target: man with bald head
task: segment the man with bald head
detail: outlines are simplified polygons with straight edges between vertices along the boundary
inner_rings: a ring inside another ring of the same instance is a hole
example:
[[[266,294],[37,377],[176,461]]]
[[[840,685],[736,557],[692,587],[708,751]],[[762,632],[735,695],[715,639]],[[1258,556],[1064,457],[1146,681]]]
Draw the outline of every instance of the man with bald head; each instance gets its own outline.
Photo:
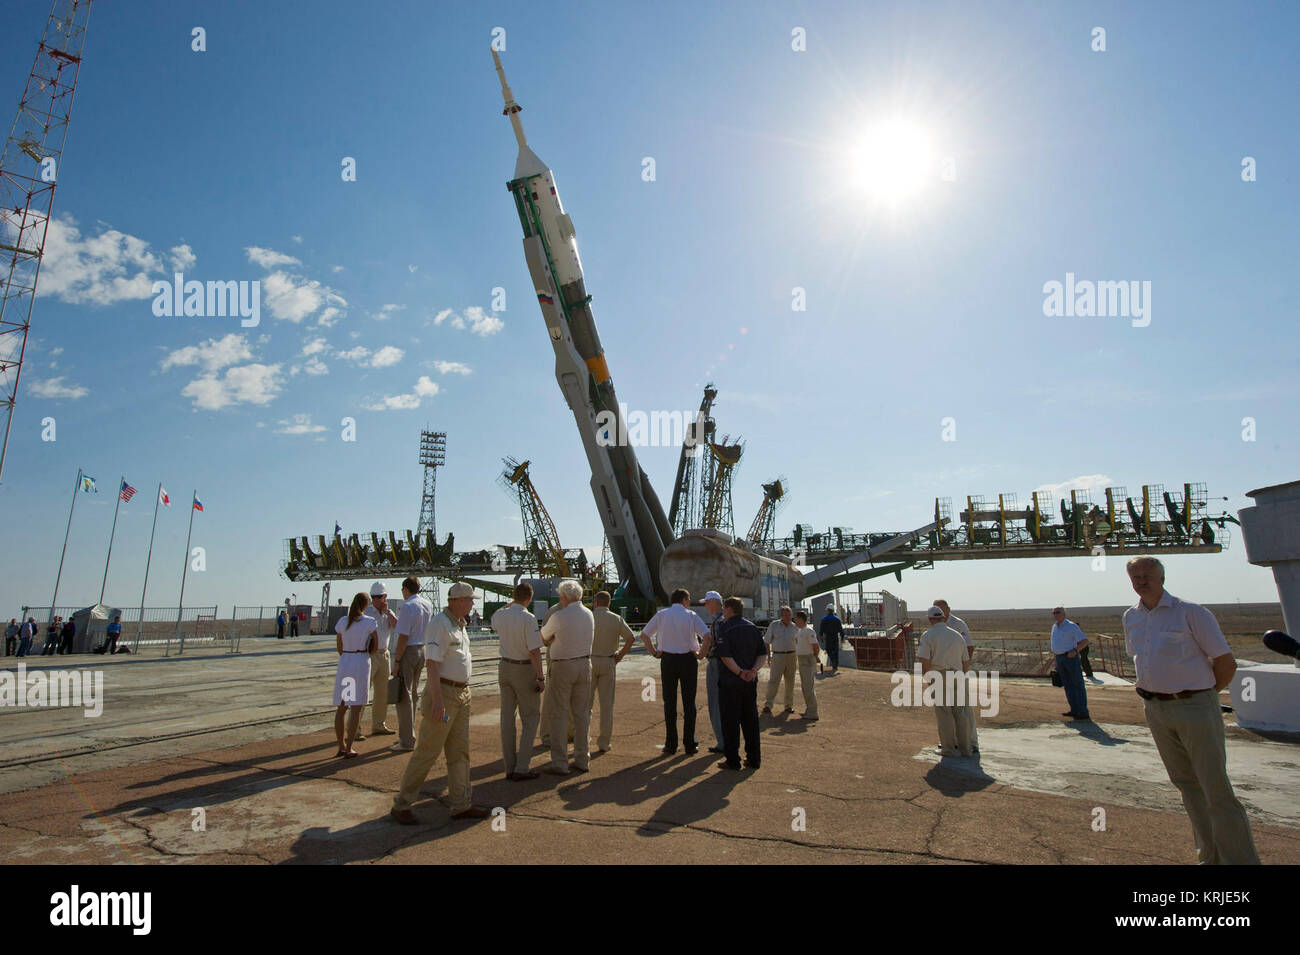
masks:
[[[1144,556],[1131,559],[1126,568],[1139,602],[1123,614],[1126,648],[1135,660],[1138,694],[1143,698],[1148,725],[1171,782],[1178,788],[1193,828],[1200,864],[1260,864],[1249,823],[1226,772],[1225,734],[1218,693],[1231,682],[1237,665],[1214,616],[1202,606],[1175,597],[1164,590],[1165,571],[1159,559]]]

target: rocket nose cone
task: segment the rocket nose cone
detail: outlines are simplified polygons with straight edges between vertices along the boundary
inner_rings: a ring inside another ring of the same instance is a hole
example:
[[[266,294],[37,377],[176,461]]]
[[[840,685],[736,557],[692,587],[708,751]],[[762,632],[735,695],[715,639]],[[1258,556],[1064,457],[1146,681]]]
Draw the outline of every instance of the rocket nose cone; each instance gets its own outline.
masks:
[[[518,154],[514,178],[519,179],[546,173],[549,167],[527,146],[522,146]]]

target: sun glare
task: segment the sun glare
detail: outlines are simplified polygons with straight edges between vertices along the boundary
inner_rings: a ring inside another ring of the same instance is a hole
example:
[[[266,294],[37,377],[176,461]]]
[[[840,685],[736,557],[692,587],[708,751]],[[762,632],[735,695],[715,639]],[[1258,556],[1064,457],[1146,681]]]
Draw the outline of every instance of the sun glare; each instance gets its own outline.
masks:
[[[868,129],[857,146],[855,166],[859,184],[863,192],[882,202],[893,205],[915,197],[923,190],[934,176],[934,160],[930,137],[923,128],[912,122],[897,118],[883,121]]]

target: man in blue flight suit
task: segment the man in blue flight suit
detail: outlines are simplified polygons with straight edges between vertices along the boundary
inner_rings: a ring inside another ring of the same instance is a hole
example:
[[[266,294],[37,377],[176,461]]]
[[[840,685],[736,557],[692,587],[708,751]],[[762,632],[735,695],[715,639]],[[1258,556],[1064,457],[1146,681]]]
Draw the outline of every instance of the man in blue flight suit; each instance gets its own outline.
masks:
[[[821,619],[818,629],[818,636],[826,650],[833,673],[838,671],[838,660],[841,634],[844,628],[842,621],[835,613],[834,604],[828,606],[826,615]]]

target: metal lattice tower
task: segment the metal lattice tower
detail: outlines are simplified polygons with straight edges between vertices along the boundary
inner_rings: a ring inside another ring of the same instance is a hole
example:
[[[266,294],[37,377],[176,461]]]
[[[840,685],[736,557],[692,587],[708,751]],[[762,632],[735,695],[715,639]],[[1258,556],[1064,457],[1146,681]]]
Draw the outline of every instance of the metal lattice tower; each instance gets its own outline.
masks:
[[[430,539],[436,542],[436,512],[435,505],[436,483],[436,468],[445,464],[446,433],[422,430],[421,434],[419,463],[424,467],[423,493],[420,513],[416,534],[417,539],[423,539],[426,531],[431,535]],[[436,578],[431,578],[427,589],[434,607],[441,608],[439,583]]]
[[[674,534],[679,537],[687,530],[703,526],[701,522],[704,500],[701,488],[704,469],[700,466],[702,455],[714,436],[716,425],[711,415],[711,408],[718,392],[710,382],[704,387],[704,395],[696,420],[689,425],[690,446],[684,443],[681,454],[670,509],[669,522]]]
[[[706,459],[702,489],[703,504],[700,528],[721,530],[731,536],[735,535],[732,501],[732,486],[735,469],[743,454],[743,443],[739,440],[734,444],[727,444],[728,438],[725,434],[719,443],[708,443],[709,454]]]
[[[570,569],[553,523],[534,486],[528,473],[529,461],[519,462],[512,458],[503,458],[505,468],[499,479],[502,486],[516,497],[520,503],[525,547],[535,552],[540,574],[570,577]]]
[[[6,416],[4,442],[0,449],[0,472],[2,476],[41,262],[43,257],[54,192],[72,108],[91,0],[54,0],[13,126],[0,158],[0,292],[0,404]]]
[[[788,492],[788,480],[782,476],[772,482],[762,485],[764,497],[747,536],[749,543],[753,546],[767,546],[775,536],[775,518],[779,505]]]

